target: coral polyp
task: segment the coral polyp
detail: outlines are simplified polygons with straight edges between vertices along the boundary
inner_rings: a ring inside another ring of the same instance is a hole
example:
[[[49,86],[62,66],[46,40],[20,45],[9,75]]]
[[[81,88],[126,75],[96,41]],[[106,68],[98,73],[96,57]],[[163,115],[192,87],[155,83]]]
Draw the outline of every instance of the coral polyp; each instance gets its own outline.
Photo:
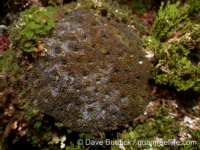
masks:
[[[141,42],[137,37],[137,33],[134,28],[127,25],[113,17],[108,17],[106,12],[100,14],[94,10],[88,10],[82,7],[76,9],[64,14],[58,21],[55,27],[44,41],[46,52],[45,56],[37,57],[32,68],[29,80],[30,85],[30,99],[29,97],[30,106],[42,113],[52,116],[57,120],[63,123],[64,126],[79,132],[87,132],[108,131],[120,126],[124,126],[134,119],[138,115],[143,112],[150,99],[150,86],[148,82],[151,77],[148,71],[151,62],[145,56],[145,51],[142,50]]]

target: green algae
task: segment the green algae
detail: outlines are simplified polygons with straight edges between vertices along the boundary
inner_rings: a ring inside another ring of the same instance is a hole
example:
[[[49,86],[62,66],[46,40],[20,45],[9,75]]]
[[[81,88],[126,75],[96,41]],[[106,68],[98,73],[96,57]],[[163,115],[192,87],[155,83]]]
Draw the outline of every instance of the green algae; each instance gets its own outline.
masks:
[[[200,27],[197,22],[193,21],[189,18],[189,12],[190,8],[189,4],[185,3],[184,7],[179,7],[179,2],[170,5],[169,1],[164,9],[163,7],[164,3],[162,3],[161,8],[158,13],[158,16],[155,21],[151,29],[150,36],[143,36],[143,44],[147,50],[150,50],[154,52],[154,57],[158,63],[156,66],[152,66],[150,69],[155,79],[156,83],[168,85],[175,87],[179,91],[185,91],[191,89],[196,91],[200,91],[200,68],[199,64],[194,63],[192,57],[193,55],[192,51],[197,51],[197,55],[199,52],[197,49],[200,39]],[[194,58],[200,60],[198,55]]]
[[[49,7],[46,9],[41,8],[43,7],[37,7],[31,6],[30,9],[26,9],[25,11],[21,11],[20,14],[20,18],[21,20],[14,24],[13,25],[10,32],[11,34],[11,38],[13,42],[13,46],[17,47],[15,48],[20,48],[24,50],[24,51],[31,52],[34,44],[41,38],[41,36],[45,34],[45,32],[55,27],[54,22],[55,22],[55,18],[54,17],[50,17],[51,13],[57,11],[57,7]]]
[[[125,141],[127,140],[131,141],[131,145],[124,145],[122,146],[126,149],[135,149],[133,150],[146,149],[155,148],[160,150],[161,149],[165,148],[172,149],[171,145],[163,145],[157,141],[161,140],[166,141],[175,140],[179,140],[179,136],[178,135],[181,130],[181,126],[179,121],[175,120],[174,116],[169,115],[167,111],[165,111],[170,109],[166,105],[164,108],[160,106],[155,110],[156,114],[154,117],[150,117],[149,119],[134,126],[129,128],[128,130],[124,130],[124,132],[118,134],[118,139]],[[173,149],[183,148],[183,145],[178,145],[180,146],[175,145],[174,147],[173,145]],[[111,148],[112,150],[116,150],[119,148],[119,144]],[[150,141],[155,141],[153,145]]]
[[[179,7],[180,3],[179,1],[175,4],[171,4],[170,6],[170,1],[168,1],[166,7],[165,5],[165,9],[163,8],[164,4],[162,1],[161,6],[158,12],[158,15],[152,27],[150,32],[150,36],[154,36],[157,39],[161,41],[165,41],[171,37],[174,31],[179,29],[181,27],[179,27],[181,22],[188,18],[188,11],[190,7],[186,2],[183,7]]]
[[[144,12],[149,10],[151,7],[150,2],[147,0],[134,0],[130,1],[122,0],[118,0],[118,3],[123,6],[124,4],[125,6],[129,5],[130,9],[132,9],[134,13],[142,15],[140,14],[144,14]]]

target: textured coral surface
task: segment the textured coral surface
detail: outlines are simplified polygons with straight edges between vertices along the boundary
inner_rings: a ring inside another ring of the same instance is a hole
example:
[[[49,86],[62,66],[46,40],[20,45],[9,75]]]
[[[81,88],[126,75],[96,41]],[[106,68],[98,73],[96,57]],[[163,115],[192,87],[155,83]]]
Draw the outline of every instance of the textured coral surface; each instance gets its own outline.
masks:
[[[37,59],[33,67],[29,81],[31,85],[30,91],[31,95],[30,101],[33,107],[41,112],[52,116],[74,131],[87,132],[106,131],[111,130],[118,126],[126,125],[142,112],[146,106],[150,98],[150,87],[148,83],[150,77],[148,70],[150,64],[149,60],[145,57],[145,51],[142,50],[141,41],[137,39],[137,35],[135,30],[114,18],[108,20],[106,12],[102,12],[101,15],[94,11],[87,10],[82,7],[64,14],[59,20],[55,28],[45,41],[46,55]]]

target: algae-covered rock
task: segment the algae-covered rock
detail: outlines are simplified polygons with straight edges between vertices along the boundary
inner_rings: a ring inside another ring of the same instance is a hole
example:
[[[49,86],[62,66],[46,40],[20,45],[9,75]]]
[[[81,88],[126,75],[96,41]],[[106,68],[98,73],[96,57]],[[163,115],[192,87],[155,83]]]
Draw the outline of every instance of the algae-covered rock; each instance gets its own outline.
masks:
[[[107,12],[102,11],[100,14],[94,10],[89,10],[82,7],[77,8],[77,9],[70,11],[59,18],[54,30],[48,36],[44,42],[46,50],[45,56],[36,58],[34,63],[29,80],[30,86],[30,97],[29,101],[31,106],[43,113],[52,116],[57,120],[63,123],[63,125],[75,131],[84,132],[106,131],[111,130],[118,126],[123,126],[130,122],[144,110],[150,98],[150,88],[148,81],[150,78],[148,71],[150,64],[149,60],[145,57],[145,51],[142,50],[141,42],[137,37],[137,33],[134,28],[127,25],[114,17],[108,17]]]

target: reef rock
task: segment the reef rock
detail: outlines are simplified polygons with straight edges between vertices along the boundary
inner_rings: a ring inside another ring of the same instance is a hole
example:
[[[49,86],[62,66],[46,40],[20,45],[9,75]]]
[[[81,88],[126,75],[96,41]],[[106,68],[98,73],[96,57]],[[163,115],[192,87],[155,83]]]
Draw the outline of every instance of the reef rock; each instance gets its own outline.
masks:
[[[29,80],[30,85],[30,97],[29,101],[32,107],[44,114],[48,114],[64,124],[64,126],[79,132],[87,132],[108,131],[120,126],[126,125],[141,113],[143,113],[145,108],[149,101],[151,93],[150,86],[148,82],[151,76],[148,72],[150,62],[145,56],[145,51],[142,50],[141,42],[137,37],[137,33],[135,29],[123,23],[115,18],[108,18],[106,14],[98,14],[95,10],[90,10],[80,7],[63,15],[58,21],[55,28],[44,42],[46,51],[45,56],[36,58],[34,63]]]

